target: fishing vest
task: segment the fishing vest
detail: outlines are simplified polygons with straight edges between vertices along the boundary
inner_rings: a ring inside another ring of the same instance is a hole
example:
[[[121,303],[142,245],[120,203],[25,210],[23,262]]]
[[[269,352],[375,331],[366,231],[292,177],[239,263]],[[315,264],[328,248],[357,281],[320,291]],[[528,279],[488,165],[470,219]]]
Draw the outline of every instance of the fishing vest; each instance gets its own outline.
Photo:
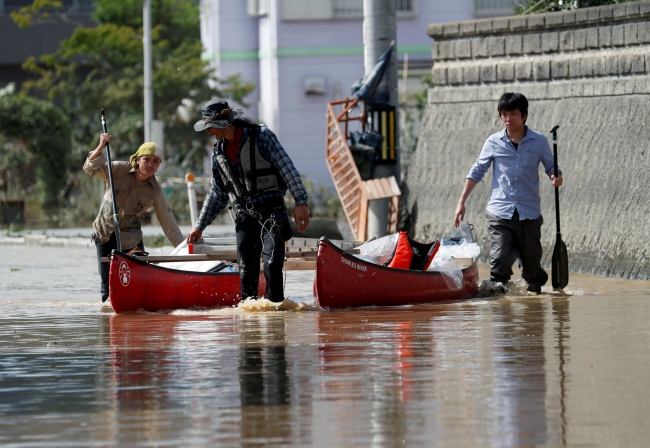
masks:
[[[439,242],[435,241],[430,243],[421,243],[410,238],[406,232],[400,231],[394,253],[389,261],[385,265],[391,268],[410,270],[418,270],[423,271],[427,269],[431,263],[439,247]]]
[[[222,149],[223,143],[215,145],[213,153],[213,177],[219,175],[227,189],[232,201],[242,204],[246,197],[255,195],[259,193],[276,190],[283,195],[286,190],[286,186],[278,171],[273,164],[261,155],[257,138],[260,126],[252,126],[248,125],[249,133],[239,152],[239,165],[234,165]]]

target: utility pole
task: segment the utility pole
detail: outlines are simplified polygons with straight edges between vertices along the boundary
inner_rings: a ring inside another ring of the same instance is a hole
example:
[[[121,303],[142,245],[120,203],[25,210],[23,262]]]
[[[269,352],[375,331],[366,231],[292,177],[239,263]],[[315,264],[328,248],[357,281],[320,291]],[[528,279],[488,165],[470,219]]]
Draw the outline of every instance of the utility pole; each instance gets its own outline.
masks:
[[[144,0],[143,9],[143,37],[144,59],[144,140],[147,142],[151,141],[151,125],[153,117],[153,101],[152,78],[152,64],[151,41],[151,0]]]
[[[364,59],[365,73],[368,74],[372,70],[382,53],[386,51],[391,43],[396,40],[396,13],[395,0],[363,0],[364,19],[363,24],[364,50]],[[399,123],[397,114],[398,110],[397,53],[396,48],[392,53],[390,62],[387,71],[390,92],[389,105],[395,108],[395,137],[396,162],[392,164],[376,164],[371,177],[376,179],[393,176],[399,181],[400,170],[398,145],[399,139],[397,122]],[[370,201],[367,230],[367,238],[385,236],[388,223],[389,199]]]

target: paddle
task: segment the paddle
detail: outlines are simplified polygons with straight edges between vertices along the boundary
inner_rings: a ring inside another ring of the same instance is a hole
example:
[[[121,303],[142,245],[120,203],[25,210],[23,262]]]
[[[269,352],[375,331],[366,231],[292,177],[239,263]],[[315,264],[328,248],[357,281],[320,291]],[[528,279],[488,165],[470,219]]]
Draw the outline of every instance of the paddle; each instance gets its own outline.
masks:
[[[552,285],[554,289],[562,289],[567,286],[569,280],[568,261],[568,255],[566,246],[561,237],[560,224],[559,191],[557,186],[555,188],[556,225],[557,232],[556,235],[556,241],[552,258]],[[550,131],[552,135],[554,156],[554,175],[558,177],[557,146],[557,130],[560,125],[556,125]]]
[[[109,180],[109,184],[111,192],[114,224],[114,231],[116,238],[117,250],[120,251],[122,250],[121,244],[120,233],[120,227],[118,217],[118,209],[116,201],[116,197],[114,187],[111,158],[110,153],[110,146],[108,141],[105,146],[107,154],[107,160]],[[102,107],[101,112],[101,118],[103,130],[104,133],[108,133],[107,126],[104,113],[104,109]]]

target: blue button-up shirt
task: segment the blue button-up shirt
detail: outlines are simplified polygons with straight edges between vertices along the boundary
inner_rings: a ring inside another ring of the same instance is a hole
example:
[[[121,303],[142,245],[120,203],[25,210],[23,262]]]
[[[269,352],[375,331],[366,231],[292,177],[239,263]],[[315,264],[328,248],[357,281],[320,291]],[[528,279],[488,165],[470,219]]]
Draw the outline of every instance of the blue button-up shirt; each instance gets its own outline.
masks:
[[[543,165],[544,171],[549,177],[554,171],[554,160],[548,141],[544,135],[526,127],[526,133],[516,149],[504,130],[490,136],[486,141],[477,160],[469,171],[467,178],[480,182],[492,163],[494,165],[491,193],[487,208],[487,211],[503,219],[511,219],[516,208],[521,220],[538,218],[541,214],[539,188],[539,163]]]

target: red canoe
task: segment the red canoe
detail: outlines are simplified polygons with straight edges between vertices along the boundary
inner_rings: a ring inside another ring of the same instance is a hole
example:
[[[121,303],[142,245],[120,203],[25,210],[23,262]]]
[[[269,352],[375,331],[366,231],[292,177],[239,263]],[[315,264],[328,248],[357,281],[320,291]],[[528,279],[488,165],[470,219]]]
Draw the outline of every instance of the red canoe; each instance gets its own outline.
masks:
[[[176,270],[157,266],[119,252],[115,252],[111,255],[109,281],[109,297],[113,308],[116,313],[141,310],[155,312],[164,310],[185,309],[200,307],[210,308],[237,305],[240,300],[240,280],[238,272],[197,272]],[[260,296],[264,295],[266,287],[265,277],[261,274],[258,291]]]
[[[346,253],[323,237],[320,242],[316,267],[316,277],[314,287],[314,292],[320,307],[337,308],[368,306],[396,306],[410,304],[469,299],[476,295],[478,288],[478,270],[475,262],[463,269],[463,284],[457,292],[448,287],[442,273],[435,271],[419,271],[396,269],[367,262]]]

